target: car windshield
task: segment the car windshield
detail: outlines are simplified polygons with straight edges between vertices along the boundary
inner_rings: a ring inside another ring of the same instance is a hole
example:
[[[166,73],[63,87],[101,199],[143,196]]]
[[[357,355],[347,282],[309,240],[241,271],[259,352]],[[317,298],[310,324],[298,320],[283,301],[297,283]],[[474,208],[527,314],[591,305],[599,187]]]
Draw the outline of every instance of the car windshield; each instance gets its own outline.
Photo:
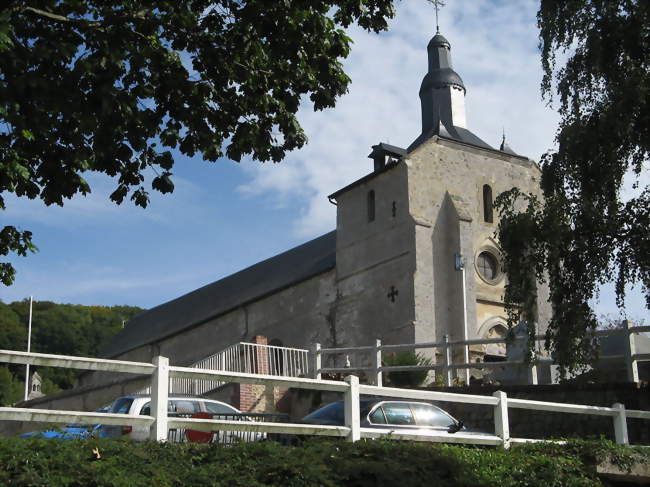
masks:
[[[112,405],[110,409],[110,413],[124,414],[128,413],[133,402],[133,398],[118,398]]]

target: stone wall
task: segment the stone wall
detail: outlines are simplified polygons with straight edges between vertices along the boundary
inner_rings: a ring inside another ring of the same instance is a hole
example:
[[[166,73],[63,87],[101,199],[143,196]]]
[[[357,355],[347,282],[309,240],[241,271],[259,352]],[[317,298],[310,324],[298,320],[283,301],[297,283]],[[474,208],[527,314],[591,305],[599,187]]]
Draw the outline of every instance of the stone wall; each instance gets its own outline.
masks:
[[[333,337],[332,304],[336,298],[334,271],[332,270],[302,282],[271,295],[240,307],[175,335],[167,337],[150,344],[132,350],[111,359],[142,362],[151,362],[155,356],[160,355],[170,358],[170,365],[179,366],[186,366],[216,353],[235,343],[248,342],[256,335],[264,335],[270,340],[278,340],[285,346],[300,348],[311,348],[315,342],[321,343],[325,346],[334,346]],[[91,372],[81,376],[78,384],[82,386],[89,385],[95,386],[115,381],[115,373]]]

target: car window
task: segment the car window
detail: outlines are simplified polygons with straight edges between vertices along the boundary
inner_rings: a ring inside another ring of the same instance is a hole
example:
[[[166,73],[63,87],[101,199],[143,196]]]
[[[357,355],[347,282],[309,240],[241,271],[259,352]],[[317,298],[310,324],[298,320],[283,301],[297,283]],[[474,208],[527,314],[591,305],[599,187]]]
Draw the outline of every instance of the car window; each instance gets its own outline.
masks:
[[[456,422],[447,414],[438,408],[434,406],[426,404],[411,404],[411,408],[417,425],[424,426],[438,427],[447,428]]]
[[[170,400],[169,403],[170,407],[167,409],[171,412],[182,413],[192,413],[200,411],[199,405],[197,401],[178,399],[179,400]]]
[[[168,400],[168,412],[185,413],[193,413],[199,411],[199,405],[197,401],[187,400]],[[150,402],[146,402],[143,406],[140,412],[140,415],[150,415]]]
[[[415,423],[411,410],[408,404],[402,403],[384,403],[382,407],[385,414],[387,424],[394,425],[414,425]]]
[[[110,410],[111,413],[124,414],[128,414],[128,413],[133,402],[133,398],[119,398],[111,405]]]
[[[219,403],[208,402],[204,402],[205,407],[207,412],[215,414],[238,414],[239,412],[235,409],[227,405]]]
[[[370,416],[369,418],[371,423],[374,424],[386,424],[386,419],[383,411],[381,407],[378,407]]]

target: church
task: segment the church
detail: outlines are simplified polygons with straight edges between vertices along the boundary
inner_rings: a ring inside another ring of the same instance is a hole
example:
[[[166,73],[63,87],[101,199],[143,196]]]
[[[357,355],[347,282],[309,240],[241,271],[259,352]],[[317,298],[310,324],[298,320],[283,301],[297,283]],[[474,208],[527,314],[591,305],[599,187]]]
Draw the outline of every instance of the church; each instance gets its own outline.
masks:
[[[444,334],[455,340],[503,336],[506,330],[503,296],[505,282],[498,241],[494,240],[498,219],[492,204],[496,196],[512,187],[541,196],[539,186],[540,170],[535,162],[512,151],[504,140],[497,150],[467,128],[465,109],[465,83],[452,66],[450,42],[438,32],[428,44],[428,68],[420,88],[422,131],[406,149],[379,142],[368,155],[374,162],[374,171],[328,196],[337,209],[336,230],[145,312],[131,320],[102,354],[108,358],[150,362],[155,355],[169,356],[172,365],[188,365],[236,343],[249,341],[255,336],[267,336],[270,344],[295,348],[360,346],[373,344],[378,337],[385,345],[441,341]],[[539,288],[538,325],[542,330],[550,315],[544,287]],[[498,355],[504,352],[488,347],[478,355]]]

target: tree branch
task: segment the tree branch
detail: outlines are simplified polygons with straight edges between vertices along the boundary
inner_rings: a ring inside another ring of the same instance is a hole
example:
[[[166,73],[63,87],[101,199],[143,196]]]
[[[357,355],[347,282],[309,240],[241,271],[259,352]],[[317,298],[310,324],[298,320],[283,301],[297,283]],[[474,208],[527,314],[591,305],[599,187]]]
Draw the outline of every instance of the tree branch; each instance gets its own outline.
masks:
[[[91,28],[96,28],[102,26],[102,22],[92,22],[80,19],[74,19],[43,10],[27,6],[20,9],[19,10],[23,12],[27,11],[32,13],[41,17],[47,18],[54,21],[65,24],[71,23],[84,26]]]

